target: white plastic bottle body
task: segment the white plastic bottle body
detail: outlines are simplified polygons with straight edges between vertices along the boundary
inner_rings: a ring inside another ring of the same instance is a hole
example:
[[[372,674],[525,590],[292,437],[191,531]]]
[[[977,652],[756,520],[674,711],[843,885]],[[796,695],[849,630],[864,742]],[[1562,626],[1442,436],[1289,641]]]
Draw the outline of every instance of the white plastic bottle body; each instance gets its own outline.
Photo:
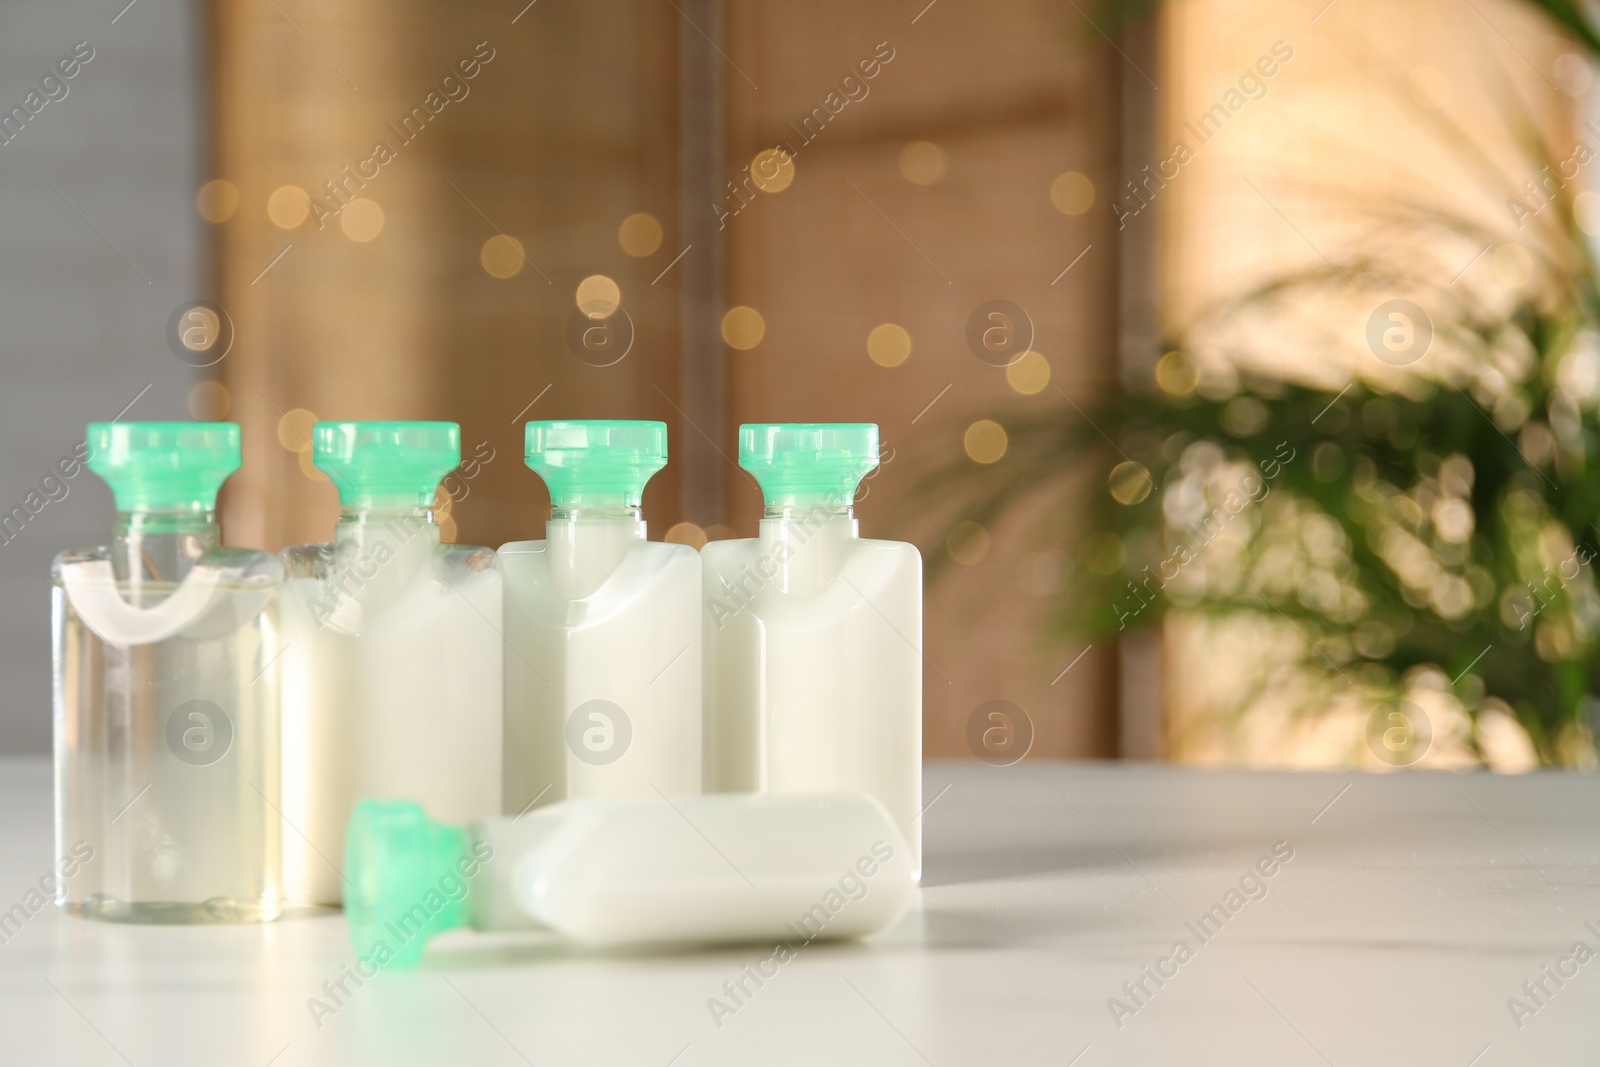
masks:
[[[571,797],[645,797],[690,795],[701,792],[701,708],[700,559],[688,546],[642,541],[643,531],[599,533],[613,540],[607,545],[587,544],[576,560],[559,538],[572,534],[552,521],[552,540],[509,543],[499,550],[506,581],[506,721],[505,810],[509,813]]]
[[[921,870],[922,632],[921,556],[913,545],[824,534],[810,543],[775,550],[775,538],[714,541],[703,548],[707,691],[709,787],[725,792],[768,791],[782,793],[857,791],[876,797],[894,818],[909,845],[918,878]]]
[[[531,812],[519,819],[490,820],[473,826],[474,854],[485,859],[471,889],[472,925],[480,929],[514,928],[532,920],[586,945],[784,941],[793,948],[814,939],[868,936],[889,927],[904,913],[915,892],[910,852],[887,812],[871,798],[855,794],[795,796],[696,796],[676,799],[576,800]]]
[[[414,799],[442,818],[459,824],[501,812],[503,642],[499,632],[504,586],[491,549],[437,543],[437,528],[393,524],[349,544],[298,547],[284,551],[292,577],[285,583],[283,675],[283,814],[300,831],[283,837],[286,898],[299,903],[333,905],[343,899],[339,872],[347,823],[356,801],[369,797]]]

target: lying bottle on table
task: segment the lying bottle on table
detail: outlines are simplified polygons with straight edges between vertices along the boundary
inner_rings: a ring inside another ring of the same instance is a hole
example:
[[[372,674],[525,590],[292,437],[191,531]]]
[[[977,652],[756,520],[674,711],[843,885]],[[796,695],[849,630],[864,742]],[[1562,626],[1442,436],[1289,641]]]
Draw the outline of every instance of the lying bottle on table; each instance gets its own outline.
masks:
[[[420,961],[427,938],[445,930],[467,926],[482,931],[546,927],[588,946],[781,942],[793,949],[814,939],[860,938],[888,928],[903,915],[915,891],[911,852],[888,811],[862,793],[811,795],[704,795],[679,798],[576,799],[534,809],[520,816],[481,820],[461,829],[432,821],[412,802],[367,800],[356,806],[347,835],[345,909],[363,976],[378,967],[409,967]]]

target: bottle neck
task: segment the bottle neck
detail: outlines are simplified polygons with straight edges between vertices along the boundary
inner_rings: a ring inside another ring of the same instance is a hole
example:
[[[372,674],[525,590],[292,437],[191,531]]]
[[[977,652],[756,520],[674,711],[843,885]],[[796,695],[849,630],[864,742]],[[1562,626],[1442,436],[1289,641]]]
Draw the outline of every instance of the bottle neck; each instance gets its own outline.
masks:
[[[203,557],[221,545],[220,529],[212,508],[197,506],[180,510],[144,511],[118,511],[114,523],[110,556],[116,579],[138,586],[145,583],[179,583]]]
[[[647,539],[647,529],[640,507],[626,506],[567,507],[556,505],[552,510],[546,533],[552,579],[557,591],[565,600],[585,599],[598,590],[632,549]]]
[[[430,542],[437,543],[440,538],[440,530],[431,507],[414,506],[379,507],[358,506],[343,506],[334,533],[335,544],[352,543],[360,545],[381,537],[391,540],[407,541],[418,535],[425,535]]]
[[[851,504],[828,501],[815,503],[768,504],[758,528],[761,557],[769,562],[762,569],[773,574],[772,580],[778,590],[789,595],[808,596],[817,593],[837,577],[853,543],[859,539],[859,529]]]

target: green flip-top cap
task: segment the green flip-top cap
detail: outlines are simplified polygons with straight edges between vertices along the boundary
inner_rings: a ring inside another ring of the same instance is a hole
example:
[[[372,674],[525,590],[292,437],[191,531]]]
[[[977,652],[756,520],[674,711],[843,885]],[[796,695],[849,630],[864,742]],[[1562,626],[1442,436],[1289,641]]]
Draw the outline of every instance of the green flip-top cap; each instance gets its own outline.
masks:
[[[439,482],[460,463],[460,430],[455,422],[405,421],[369,421],[361,422],[318,422],[313,429],[313,463],[328,475],[338,489],[341,505],[352,508],[431,507]]]
[[[241,432],[238,424],[221,422],[121,422],[89,424],[86,431],[87,467],[111,486],[118,512],[186,511],[203,512],[214,510],[216,496],[223,482],[241,466]]]
[[[547,483],[554,506],[564,509],[616,506],[639,507],[646,482],[667,463],[667,427],[663,422],[622,420],[528,422],[526,426],[525,463]]]
[[[879,435],[876,423],[800,423],[796,424],[744,424],[739,431],[739,465],[756,477],[768,506],[788,506],[824,503],[844,506],[852,501],[861,478],[879,465]]]
[[[349,824],[346,844],[344,909],[356,954],[384,967],[409,968],[420,962],[428,939],[443,931],[468,925],[469,913],[463,886],[472,864],[469,839],[465,830],[432,821],[415,802],[367,799],[357,803]]]

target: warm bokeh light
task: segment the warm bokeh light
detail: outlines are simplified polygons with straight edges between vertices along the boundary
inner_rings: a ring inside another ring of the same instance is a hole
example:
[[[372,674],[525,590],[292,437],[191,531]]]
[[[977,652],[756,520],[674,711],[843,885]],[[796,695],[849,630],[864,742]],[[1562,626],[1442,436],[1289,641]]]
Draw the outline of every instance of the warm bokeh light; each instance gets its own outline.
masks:
[[[1040,352],[1028,350],[1020,357],[1006,366],[1005,371],[1008,384],[1015,392],[1025,395],[1033,395],[1039,393],[1049,384],[1051,377],[1051,367],[1047,359]]]
[[[1186,395],[1194,390],[1198,383],[1198,371],[1192,359],[1184,351],[1172,350],[1163,355],[1156,365],[1155,375],[1158,386],[1166,393],[1176,396]]]
[[[755,187],[765,193],[775,194],[788,188],[795,178],[795,166],[793,158],[781,148],[771,148],[758,153],[750,163],[750,171]]]
[[[330,480],[326,474],[314,465],[312,451],[309,447],[300,451],[298,455],[298,466],[302,475],[309,480],[316,482],[325,482]]]
[[[1553,64],[1553,72],[1556,80],[1563,92],[1574,98],[1579,98],[1588,92],[1593,82],[1593,76],[1588,64],[1582,56],[1573,52],[1566,52],[1557,57]]]
[[[221,223],[232,217],[238,207],[240,200],[240,193],[238,187],[230,181],[221,178],[211,180],[202,185],[196,196],[196,208],[201,217],[212,223]]]
[[[707,543],[707,532],[698,525],[688,522],[679,522],[668,529],[665,536],[666,542],[686,545],[697,550]]]
[[[495,278],[506,279],[516,276],[521,270],[525,262],[524,250],[521,242],[517,238],[504,234],[496,234],[485,241],[480,250],[480,262],[485,272]]]
[[[278,440],[285,449],[296,452],[309,453],[312,448],[312,429],[318,418],[314,412],[303,408],[294,408],[284,413],[278,422],[276,430]]]
[[[615,281],[606,275],[596,274],[584,278],[576,288],[575,299],[578,309],[592,319],[605,319],[614,314],[620,306],[622,297],[619,287]]]
[[[383,210],[377,202],[367,198],[357,198],[346,205],[340,210],[338,218],[342,232],[351,240],[360,243],[371,241],[380,233],[384,225],[385,218]]]
[[[1149,472],[1141,465],[1132,461],[1124,461],[1117,464],[1110,473],[1108,480],[1110,493],[1120,504],[1129,505],[1139,503],[1149,496],[1153,486]]]
[[[936,184],[944,177],[948,169],[948,162],[945,152],[936,144],[926,141],[915,141],[904,146],[899,154],[898,165],[901,175],[912,183],[925,186]]]
[[[1088,535],[1081,543],[1078,549],[1079,560],[1089,571],[1102,576],[1109,576],[1117,573],[1122,567],[1126,558],[1126,549],[1120,537],[1110,532],[1101,532]]]
[[[1508,288],[1519,289],[1528,283],[1533,274],[1533,258],[1527,250],[1519,244],[1508,243],[1498,246],[1493,253],[1493,266],[1496,277]]]
[[[990,546],[990,537],[988,531],[979,523],[968,521],[963,521],[954,525],[947,536],[946,547],[949,554],[957,563],[968,566],[974,565],[980,562],[987,556]]]
[[[1075,171],[1068,171],[1055,178],[1050,189],[1050,198],[1053,205],[1059,212],[1071,216],[1083,215],[1093,205],[1095,198],[1095,188],[1092,181],[1085,174]]]
[[[757,346],[764,337],[765,325],[763,317],[756,309],[741,305],[731,309],[724,315],[721,326],[722,335],[727,345],[740,350],[748,350]]]
[[[230,404],[230,395],[227,387],[220,382],[208,379],[198,382],[190,389],[187,399],[187,408],[192,418],[202,421],[217,421],[226,417]]]
[[[618,227],[618,241],[622,250],[629,255],[640,258],[647,257],[658,250],[663,240],[664,234],[662,224],[655,216],[648,213],[641,212],[628,215]]]
[[[868,334],[867,349],[870,358],[877,364],[884,367],[896,367],[906,362],[911,352],[911,339],[908,332],[896,323],[884,323],[877,326]]]
[[[1575,219],[1580,229],[1589,236],[1600,236],[1600,194],[1593,191],[1585,191],[1577,195],[1574,204]]]
[[[967,455],[976,462],[983,464],[992,464],[1003,458],[1008,446],[1008,437],[1003,427],[993,420],[982,419],[974,422],[966,429],[963,439],[963,446]]]
[[[282,229],[289,230],[300,226],[306,219],[310,211],[310,197],[304,189],[295,185],[283,185],[274,190],[267,200],[267,214],[272,223]]]

